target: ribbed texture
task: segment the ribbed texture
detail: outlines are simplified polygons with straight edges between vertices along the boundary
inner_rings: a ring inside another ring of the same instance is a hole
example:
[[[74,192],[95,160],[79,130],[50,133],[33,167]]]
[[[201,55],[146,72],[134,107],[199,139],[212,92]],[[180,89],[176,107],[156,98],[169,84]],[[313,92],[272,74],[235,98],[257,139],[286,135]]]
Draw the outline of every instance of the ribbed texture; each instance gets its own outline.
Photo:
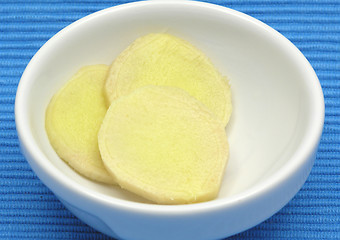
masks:
[[[0,239],[110,239],[86,225],[72,215],[40,181],[32,171],[20,152],[14,120],[14,104],[16,88],[22,73],[31,58],[40,47],[59,30],[80,18],[99,10],[129,1],[101,0],[96,1],[84,0],[38,0],[34,1],[18,0],[1,0],[0,5]],[[232,239],[340,239],[340,44],[340,0],[251,0],[247,1],[241,0],[219,1],[208,1],[209,2],[225,6],[248,14],[262,21],[276,29],[293,42],[309,60],[318,75],[325,95],[326,113],[325,126],[316,162],[308,179],[304,186],[291,202],[278,213],[268,220],[252,229],[231,238]]]

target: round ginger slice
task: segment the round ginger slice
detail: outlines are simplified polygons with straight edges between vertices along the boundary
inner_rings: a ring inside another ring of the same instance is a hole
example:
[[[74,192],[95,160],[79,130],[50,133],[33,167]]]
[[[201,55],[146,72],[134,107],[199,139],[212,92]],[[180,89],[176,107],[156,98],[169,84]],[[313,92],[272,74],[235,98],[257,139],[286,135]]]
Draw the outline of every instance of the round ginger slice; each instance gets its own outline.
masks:
[[[107,110],[105,98],[103,90],[108,69],[108,65],[93,65],[81,68],[70,80],[69,82],[54,95],[47,108],[45,119],[45,128],[51,144],[58,155],[76,171],[89,179],[109,184],[114,183],[113,177],[106,170],[102,162],[98,146],[98,139],[97,135],[103,119]]]
[[[180,88],[184,90],[207,106],[226,126],[228,123],[232,109],[230,88],[229,84],[226,80],[217,70],[206,56],[202,52],[186,41],[171,35],[162,33],[154,33],[138,38],[114,60],[110,68],[105,87],[106,98],[109,103],[118,98],[125,95],[138,88],[149,85],[170,86]]]
[[[204,105],[181,89],[161,86],[147,86],[136,90],[129,95],[120,98],[112,103],[104,119],[98,135],[99,148],[104,163],[121,187],[152,201],[161,204],[183,204],[213,200],[218,194],[228,157],[228,145],[223,123]]]

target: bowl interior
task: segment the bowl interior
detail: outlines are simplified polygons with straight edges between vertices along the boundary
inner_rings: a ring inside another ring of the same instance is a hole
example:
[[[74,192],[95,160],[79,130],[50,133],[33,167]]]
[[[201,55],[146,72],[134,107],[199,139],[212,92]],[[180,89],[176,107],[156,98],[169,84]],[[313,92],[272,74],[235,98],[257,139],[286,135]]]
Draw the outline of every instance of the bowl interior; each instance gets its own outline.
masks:
[[[98,193],[121,199],[140,202],[148,202],[117,187],[108,186],[90,181],[76,173],[58,157],[49,143],[44,127],[45,110],[51,98],[79,68],[85,65],[102,63],[110,64],[121,51],[137,38],[150,32],[168,32],[189,41],[204,52],[222,73],[228,77],[231,84],[233,103],[233,112],[231,120],[226,130],[230,145],[230,157],[218,199],[225,199],[255,187],[262,182],[266,181],[287,163],[298,147],[307,130],[310,108],[309,95],[305,73],[296,55],[289,43],[282,44],[282,39],[263,25],[231,10],[225,11],[208,7],[170,4],[166,7],[156,4],[151,7],[142,5],[109,9],[86,18],[76,23],[59,33],[40,50],[29,66],[32,83],[27,93],[27,108],[31,130],[37,143],[48,160],[68,178]]]

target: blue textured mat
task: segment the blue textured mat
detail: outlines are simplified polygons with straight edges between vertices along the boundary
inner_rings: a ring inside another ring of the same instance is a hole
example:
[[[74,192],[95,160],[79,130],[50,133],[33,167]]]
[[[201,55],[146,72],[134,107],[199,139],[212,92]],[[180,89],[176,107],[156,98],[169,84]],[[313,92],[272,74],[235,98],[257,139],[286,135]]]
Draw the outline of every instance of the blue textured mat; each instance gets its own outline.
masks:
[[[72,215],[40,181],[31,170],[27,162],[20,153],[14,121],[14,102],[17,85],[26,65],[34,54],[47,40],[64,27],[82,17],[99,10],[129,1],[103,0],[84,0],[80,1],[62,0],[37,0],[33,1],[15,0],[0,0],[0,239],[110,239],[86,225]],[[230,239],[340,239],[340,44],[340,0],[276,0],[240,0],[221,1],[215,0],[210,2],[232,8],[250,15],[275,28],[294,43],[308,59],[314,68],[321,82],[325,96],[326,114],[324,131],[314,167],[305,185],[289,204],[278,213],[263,223]]]

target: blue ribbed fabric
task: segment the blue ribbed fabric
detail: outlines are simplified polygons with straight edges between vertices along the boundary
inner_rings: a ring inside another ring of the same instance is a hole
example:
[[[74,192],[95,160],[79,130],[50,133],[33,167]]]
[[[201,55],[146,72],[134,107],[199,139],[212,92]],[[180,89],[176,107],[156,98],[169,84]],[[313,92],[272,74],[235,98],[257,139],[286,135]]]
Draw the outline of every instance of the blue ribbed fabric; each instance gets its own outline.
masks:
[[[0,239],[111,239],[83,223],[71,214],[41,182],[32,171],[24,158],[20,153],[14,119],[14,102],[17,85],[26,65],[34,54],[47,40],[64,27],[78,19],[96,11],[129,1],[105,0],[29,0],[0,0],[0,7]],[[340,239],[340,44],[340,0],[234,0],[224,1],[214,0],[209,2],[225,6],[248,14],[262,21],[276,29],[293,42],[309,60],[318,75],[325,95],[326,115],[324,131],[314,167],[305,185],[289,204],[278,213],[263,223],[247,231],[230,238],[233,239]]]

